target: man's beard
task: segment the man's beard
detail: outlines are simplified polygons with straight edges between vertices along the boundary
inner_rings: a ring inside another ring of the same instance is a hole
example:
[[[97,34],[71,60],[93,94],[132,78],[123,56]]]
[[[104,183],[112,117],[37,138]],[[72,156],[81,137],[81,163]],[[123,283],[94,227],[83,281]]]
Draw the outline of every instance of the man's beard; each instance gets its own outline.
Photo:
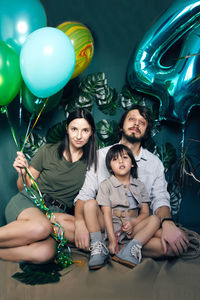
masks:
[[[123,129],[122,131],[122,135],[128,142],[132,144],[137,143],[141,143],[143,140],[144,139],[144,135],[138,138],[134,136],[136,135],[133,133],[131,135],[127,135],[124,131]]]

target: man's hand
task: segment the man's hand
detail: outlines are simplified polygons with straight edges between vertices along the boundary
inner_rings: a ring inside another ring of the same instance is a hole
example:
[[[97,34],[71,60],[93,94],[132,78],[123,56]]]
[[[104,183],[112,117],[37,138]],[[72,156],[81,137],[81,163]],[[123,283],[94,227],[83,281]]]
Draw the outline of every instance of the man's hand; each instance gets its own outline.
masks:
[[[75,221],[75,243],[76,247],[87,251],[89,250],[90,242],[89,233],[86,226],[85,222],[82,220],[77,220],[79,221]]]
[[[182,255],[182,253],[187,251],[188,246],[189,242],[187,237],[184,232],[175,225],[174,222],[170,221],[165,221],[162,226],[161,241],[164,251],[164,255],[171,256],[178,256]]]

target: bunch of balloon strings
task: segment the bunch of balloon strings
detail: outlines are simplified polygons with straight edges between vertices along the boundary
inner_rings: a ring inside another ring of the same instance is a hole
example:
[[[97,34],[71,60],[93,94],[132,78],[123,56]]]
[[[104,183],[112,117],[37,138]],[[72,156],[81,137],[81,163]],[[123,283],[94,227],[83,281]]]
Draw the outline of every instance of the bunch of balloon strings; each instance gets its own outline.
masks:
[[[73,261],[71,257],[71,252],[70,248],[67,244],[67,240],[64,236],[64,229],[56,219],[53,213],[45,204],[42,193],[40,191],[36,181],[28,168],[25,168],[26,173],[29,177],[32,183],[31,188],[26,185],[24,176],[22,176],[25,190],[30,196],[34,201],[36,205],[47,217],[51,221],[52,227],[52,231],[51,235],[56,242],[56,248],[55,263],[59,264],[61,267],[65,268],[73,263],[82,264],[82,261],[76,260],[78,261]],[[30,131],[29,132],[30,127],[34,114],[30,118],[29,124],[27,130],[24,140],[22,148],[20,151],[23,152],[26,143],[39,118],[47,103],[48,97],[44,103]],[[13,138],[18,149],[19,149],[15,132],[11,122],[8,114],[8,110],[6,106],[1,107],[1,112],[6,114]],[[21,119],[21,112],[20,117]]]

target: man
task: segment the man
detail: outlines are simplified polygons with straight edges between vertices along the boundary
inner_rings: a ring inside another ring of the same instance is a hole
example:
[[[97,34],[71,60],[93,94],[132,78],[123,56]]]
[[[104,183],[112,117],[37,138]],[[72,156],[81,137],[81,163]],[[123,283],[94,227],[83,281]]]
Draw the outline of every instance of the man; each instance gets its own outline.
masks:
[[[151,243],[145,245],[143,252],[144,255],[154,257],[161,256],[161,254],[168,256],[180,256],[182,253],[187,251],[188,245],[188,240],[185,234],[175,225],[170,212],[170,199],[167,190],[167,184],[165,178],[163,165],[159,158],[145,149],[145,144],[151,134],[151,130],[153,125],[151,115],[149,109],[143,106],[135,105],[122,115],[119,125],[120,142],[130,148],[136,160],[138,167],[138,178],[145,184],[151,200],[151,208],[154,214],[160,218],[161,225],[160,238],[162,253],[158,253],[157,249],[151,246]],[[95,199],[99,186],[102,181],[110,176],[106,168],[105,161],[105,157],[109,147],[98,150],[98,164],[96,173],[92,169],[87,172],[84,184],[75,200],[75,243],[77,247],[88,250],[90,240],[84,217],[84,202],[91,199]]]

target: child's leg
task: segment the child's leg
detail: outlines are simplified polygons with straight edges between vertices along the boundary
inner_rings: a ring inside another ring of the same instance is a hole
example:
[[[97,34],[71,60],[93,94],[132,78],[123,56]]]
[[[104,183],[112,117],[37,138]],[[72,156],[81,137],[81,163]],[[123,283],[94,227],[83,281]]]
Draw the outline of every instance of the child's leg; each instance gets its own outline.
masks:
[[[154,215],[152,215],[147,218],[143,220],[134,227],[133,234],[132,238],[133,238],[141,242],[142,245],[145,245],[154,235],[157,232],[160,225],[160,221],[158,217]]]
[[[88,200],[84,205],[84,212],[85,220],[89,233],[99,232],[100,231],[104,231],[105,228],[103,215],[100,209],[96,200],[92,199],[90,200]]]
[[[158,229],[160,225],[160,221],[157,216],[151,216],[143,220],[134,227],[134,231],[132,237],[133,238],[130,242],[126,244],[124,248],[119,251],[113,258],[113,260],[114,260],[125,265],[129,267],[133,267],[140,263],[142,257],[141,252],[142,246],[146,244],[152,237]]]

